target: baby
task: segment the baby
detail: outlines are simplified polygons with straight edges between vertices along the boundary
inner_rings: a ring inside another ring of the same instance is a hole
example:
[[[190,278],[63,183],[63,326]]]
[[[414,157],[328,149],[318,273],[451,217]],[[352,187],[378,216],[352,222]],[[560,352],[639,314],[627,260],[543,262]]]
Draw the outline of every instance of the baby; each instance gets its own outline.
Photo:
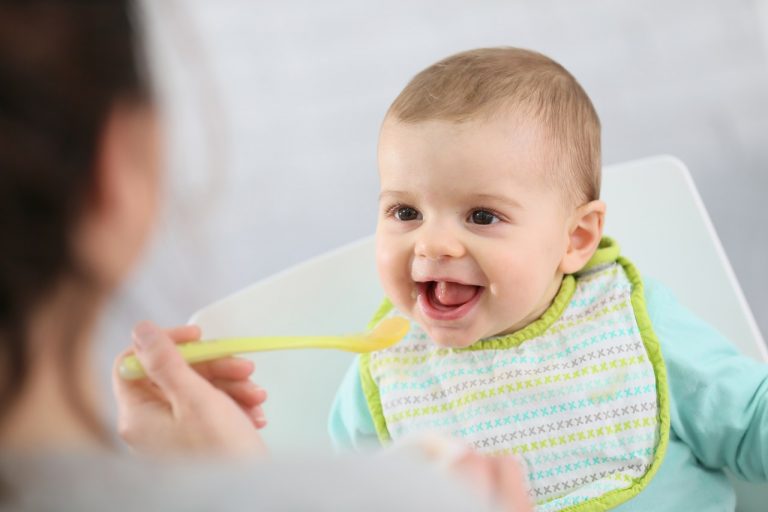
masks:
[[[360,357],[346,375],[331,413],[330,432],[337,446],[359,449],[424,432],[440,432],[465,440],[482,454],[515,455],[525,462],[532,496],[539,510],[605,510],[622,504],[621,510],[734,510],[734,492],[721,469],[727,467],[743,478],[765,481],[768,468],[768,367],[739,355],[729,342],[678,304],[663,286],[640,277],[637,269],[619,254],[619,245],[602,235],[606,206],[600,199],[600,121],[587,94],[563,67],[541,54],[513,47],[460,52],[420,72],[394,101],[383,123],[379,142],[380,200],[376,261],[387,299],[372,321],[399,314],[412,320],[411,331],[397,346]]]

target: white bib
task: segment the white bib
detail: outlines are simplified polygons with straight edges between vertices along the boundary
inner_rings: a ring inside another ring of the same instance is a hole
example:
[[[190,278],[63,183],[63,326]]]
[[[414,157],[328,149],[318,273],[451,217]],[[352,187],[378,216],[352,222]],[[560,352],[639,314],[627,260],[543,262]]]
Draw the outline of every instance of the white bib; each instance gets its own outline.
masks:
[[[536,510],[604,510],[629,499],[642,489],[659,467],[670,432],[665,370],[659,347],[645,310],[641,279],[632,265],[618,256],[618,246],[606,238],[587,269],[575,276],[566,276],[551,308],[537,321],[515,334],[482,340],[466,349],[441,349],[415,323],[404,340],[395,346],[361,357],[361,374],[364,390],[381,441],[396,440],[415,432],[440,431],[465,440],[482,453],[497,455],[513,454],[525,460]],[[399,314],[390,306],[379,313],[378,318]]]

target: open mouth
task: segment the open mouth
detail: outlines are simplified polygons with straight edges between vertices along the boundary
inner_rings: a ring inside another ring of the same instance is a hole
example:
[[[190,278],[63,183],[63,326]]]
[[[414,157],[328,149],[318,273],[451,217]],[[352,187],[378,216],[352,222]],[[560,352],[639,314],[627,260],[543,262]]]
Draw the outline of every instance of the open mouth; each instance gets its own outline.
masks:
[[[481,297],[484,287],[448,281],[427,281],[416,283],[418,288],[418,303],[423,313],[428,317],[435,320],[456,320],[462,318],[471,310]]]

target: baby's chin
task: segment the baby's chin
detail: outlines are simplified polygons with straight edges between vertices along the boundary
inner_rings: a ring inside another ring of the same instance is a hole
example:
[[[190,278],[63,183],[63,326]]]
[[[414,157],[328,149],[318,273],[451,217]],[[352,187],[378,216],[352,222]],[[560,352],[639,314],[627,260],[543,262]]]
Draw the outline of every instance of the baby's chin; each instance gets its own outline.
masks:
[[[461,349],[469,347],[476,343],[480,338],[463,329],[455,329],[425,325],[421,326],[427,333],[432,341],[438,346],[442,348]]]

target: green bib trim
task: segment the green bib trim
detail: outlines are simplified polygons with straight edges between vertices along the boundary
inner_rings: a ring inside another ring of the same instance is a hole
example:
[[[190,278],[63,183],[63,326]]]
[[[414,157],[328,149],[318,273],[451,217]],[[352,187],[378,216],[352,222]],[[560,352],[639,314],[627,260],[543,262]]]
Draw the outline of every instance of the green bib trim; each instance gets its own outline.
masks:
[[[631,300],[636,319],[644,345],[653,366],[656,380],[658,407],[658,416],[660,437],[658,442],[655,459],[648,471],[629,488],[607,494],[600,498],[593,504],[588,502],[585,507],[573,507],[565,510],[572,511],[601,511],[615,507],[633,497],[643,490],[657,472],[662,463],[666,453],[671,425],[669,397],[667,373],[659,341],[654,331],[646,308],[643,282],[640,274],[634,266],[626,258],[618,256],[617,261],[624,269],[632,284]]]

